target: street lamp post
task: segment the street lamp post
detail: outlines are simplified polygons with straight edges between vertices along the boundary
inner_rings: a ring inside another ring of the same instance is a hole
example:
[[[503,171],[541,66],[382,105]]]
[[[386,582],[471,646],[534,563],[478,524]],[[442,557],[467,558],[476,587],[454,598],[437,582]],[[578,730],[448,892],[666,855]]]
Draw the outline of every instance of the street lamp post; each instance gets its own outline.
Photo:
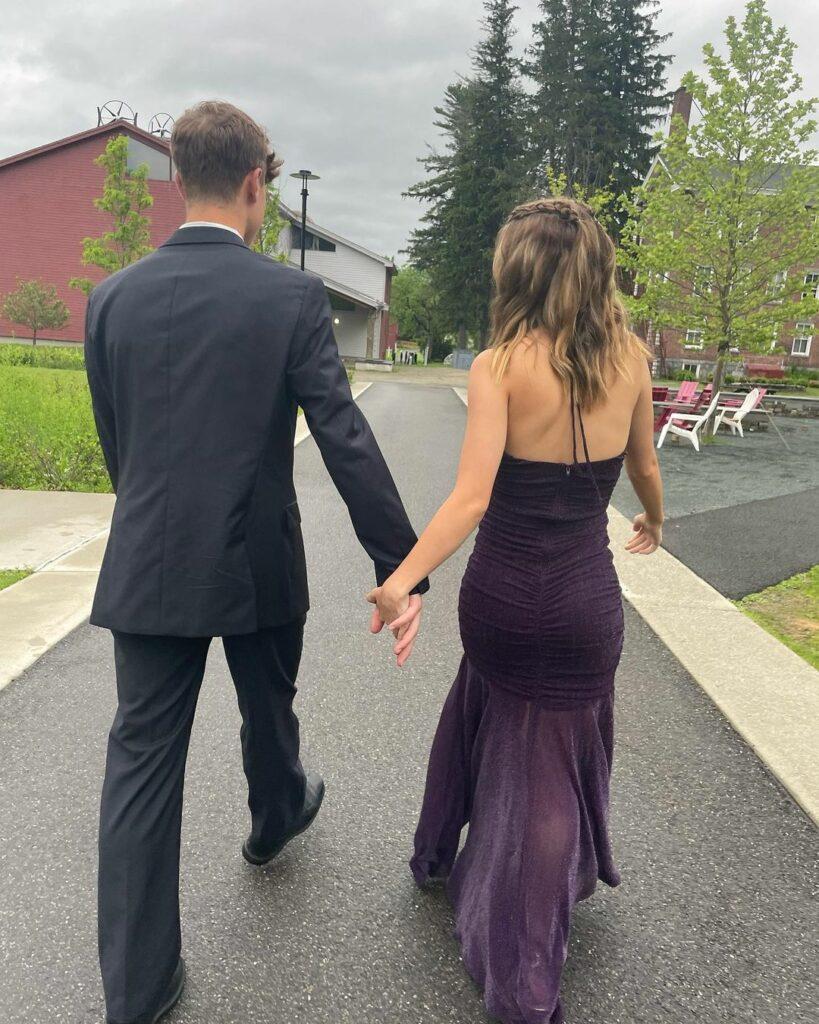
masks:
[[[319,176],[306,169],[302,169],[297,172],[291,172],[290,177],[302,180],[302,188],[301,192],[302,200],[301,223],[301,236],[300,267],[302,271],[305,269],[305,251],[306,217],[308,191],[307,184],[308,180],[319,180]]]

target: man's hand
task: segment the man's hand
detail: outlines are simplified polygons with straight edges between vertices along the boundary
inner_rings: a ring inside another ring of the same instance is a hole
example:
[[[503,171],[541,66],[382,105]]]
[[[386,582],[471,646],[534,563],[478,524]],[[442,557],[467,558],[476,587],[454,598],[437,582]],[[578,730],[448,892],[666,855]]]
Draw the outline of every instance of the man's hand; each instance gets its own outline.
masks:
[[[399,667],[403,667],[412,652],[415,640],[420,629],[422,602],[420,595],[411,595],[400,598],[385,591],[385,587],[379,587],[370,592],[367,596],[368,601],[376,606],[372,613],[370,628],[372,633],[379,633],[386,623],[392,631],[396,641],[393,649]]]

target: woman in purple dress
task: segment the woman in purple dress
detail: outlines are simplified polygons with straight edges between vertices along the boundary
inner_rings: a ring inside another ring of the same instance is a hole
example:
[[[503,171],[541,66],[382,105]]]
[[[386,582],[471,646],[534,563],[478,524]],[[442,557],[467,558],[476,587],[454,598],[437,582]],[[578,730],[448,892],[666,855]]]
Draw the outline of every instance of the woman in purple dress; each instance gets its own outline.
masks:
[[[507,1024],[563,1024],[558,987],[567,952],[572,905],[592,894],[599,878],[612,887],[619,883],[608,836],[608,798],[613,746],[613,686],[623,640],[622,598],[607,540],[607,505],[623,464],[646,512],[636,516],[629,552],[649,555],[661,543],[662,485],[653,444],[653,415],[647,351],[629,329],[616,291],[614,245],[587,206],[565,198],[546,198],[516,207],[498,235],[493,267],[492,347],[477,358],[470,373],[468,423],[456,485],[406,560],[371,597],[379,620],[394,627],[399,664],[410,655],[419,617],[407,597],[414,585],[450,556],[480,523],[460,593],[460,626],[465,654],[442,714],[433,745],[411,867],[417,883],[446,878],[465,966],[484,991],[488,1011]],[[468,835],[459,853],[461,832],[468,823]]]

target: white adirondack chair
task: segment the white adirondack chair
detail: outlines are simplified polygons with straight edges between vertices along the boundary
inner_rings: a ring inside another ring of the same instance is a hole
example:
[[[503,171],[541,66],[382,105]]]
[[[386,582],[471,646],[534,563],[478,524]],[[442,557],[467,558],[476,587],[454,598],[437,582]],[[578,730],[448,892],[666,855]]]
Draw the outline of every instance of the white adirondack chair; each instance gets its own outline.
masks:
[[[759,388],[753,388],[746,396],[741,405],[736,408],[725,407],[718,409],[713,428],[713,433],[716,434],[719,427],[724,424],[730,428],[733,436],[738,432],[740,437],[744,437],[742,423],[746,415],[755,408],[759,394]]]
[[[721,393],[717,392],[712,398],[707,408],[701,413],[686,413],[674,412],[662,428],[657,444],[657,449],[661,448],[669,432],[690,440],[696,451],[700,452],[699,432],[715,410]]]

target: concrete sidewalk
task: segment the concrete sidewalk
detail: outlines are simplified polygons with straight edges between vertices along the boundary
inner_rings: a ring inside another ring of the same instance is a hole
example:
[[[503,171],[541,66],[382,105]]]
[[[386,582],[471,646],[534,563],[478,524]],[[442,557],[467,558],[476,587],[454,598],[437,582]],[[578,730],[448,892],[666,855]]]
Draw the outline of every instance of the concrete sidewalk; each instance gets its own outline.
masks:
[[[305,762],[327,775],[327,799],[315,827],[263,872],[247,867],[238,852],[248,824],[235,697],[219,642],[215,643],[202,692],[189,759],[182,851],[183,938],[190,986],[169,1024],[486,1024],[481,999],[460,965],[449,906],[440,891],[416,891],[407,868],[431,736],[461,656],[455,609],[469,544],[435,574],[417,650],[403,672],[394,668],[386,639],[368,636],[365,597],[373,575],[312,440],[296,451],[296,477],[311,573],[313,606],[308,626],[297,708],[302,720]],[[627,639],[617,685],[612,837],[624,884],[616,891],[602,890],[577,908],[563,989],[570,1024],[807,1024],[813,1020],[816,948],[811,887],[816,868],[815,830],[688,673],[639,616],[627,607]],[[0,998],[4,1024],[101,1024],[103,1011],[96,959],[95,912],[96,819],[107,731],[115,704],[110,638],[86,625],[61,642],[0,696],[4,775],[0,827],[4,839],[0,877]],[[454,479],[465,410],[450,391],[378,384],[361,400],[417,527],[427,522]]]
[[[83,493],[0,489],[0,568],[27,568],[36,569],[100,535],[109,525],[115,499],[112,494]]]

